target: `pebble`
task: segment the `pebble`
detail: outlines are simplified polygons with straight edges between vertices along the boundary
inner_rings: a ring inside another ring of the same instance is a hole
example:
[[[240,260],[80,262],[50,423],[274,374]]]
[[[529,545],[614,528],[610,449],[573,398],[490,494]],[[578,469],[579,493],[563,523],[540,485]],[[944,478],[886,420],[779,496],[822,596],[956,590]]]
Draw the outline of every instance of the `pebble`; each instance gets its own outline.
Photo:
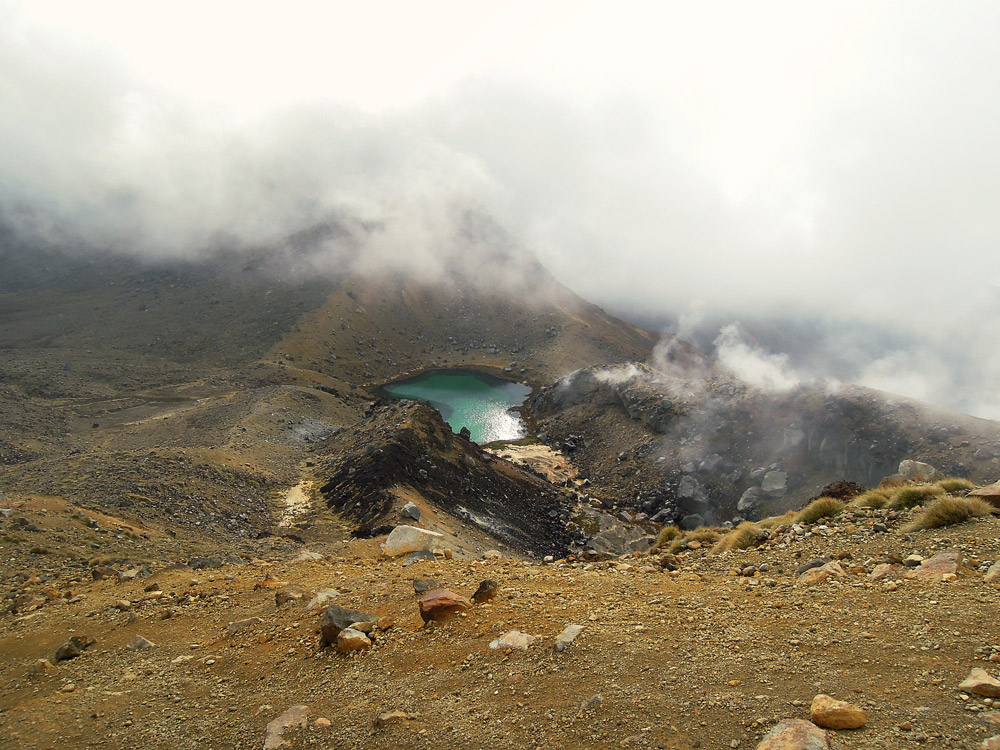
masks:
[[[819,727],[831,729],[858,729],[867,723],[867,713],[860,707],[843,701],[837,700],[826,694],[819,694],[814,697],[810,709],[810,718]]]

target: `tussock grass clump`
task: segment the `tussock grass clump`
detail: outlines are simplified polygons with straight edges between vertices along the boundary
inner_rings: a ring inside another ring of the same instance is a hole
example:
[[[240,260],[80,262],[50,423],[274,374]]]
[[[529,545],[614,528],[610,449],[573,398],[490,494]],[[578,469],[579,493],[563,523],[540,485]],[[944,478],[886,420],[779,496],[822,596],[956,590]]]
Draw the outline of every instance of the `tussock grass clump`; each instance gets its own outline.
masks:
[[[808,524],[812,524],[823,518],[832,518],[840,513],[844,509],[844,505],[843,501],[829,497],[821,497],[814,500],[798,512],[795,518],[796,523]]]
[[[937,484],[944,492],[951,494],[970,491],[976,488],[975,484],[967,479],[954,477],[950,477],[938,481]]]
[[[889,496],[885,491],[875,489],[866,492],[852,500],[849,504],[850,507],[880,509],[885,507],[889,501]]]
[[[790,510],[782,515],[769,517],[758,522],[759,527],[770,530],[778,526],[789,525],[795,522],[798,511]]]
[[[747,549],[757,544],[757,537],[761,529],[759,525],[752,522],[747,521],[740,524],[721,538],[712,551],[713,554],[735,550]]]
[[[913,531],[943,527],[964,522],[973,518],[991,514],[993,508],[989,503],[977,497],[957,497],[942,495],[935,499],[902,530],[907,531]]]
[[[892,493],[889,500],[889,507],[896,510],[913,508],[914,507],[925,504],[930,500],[941,493],[941,489],[936,485],[912,485],[899,488]]]
[[[696,541],[702,543],[716,543],[719,538],[719,534],[717,530],[703,526],[685,533],[681,536],[674,539],[668,550],[671,553],[676,553],[684,550],[689,542]]]
[[[677,526],[669,525],[663,527],[660,531],[657,537],[656,545],[661,546],[676,539],[682,535],[681,531]]]

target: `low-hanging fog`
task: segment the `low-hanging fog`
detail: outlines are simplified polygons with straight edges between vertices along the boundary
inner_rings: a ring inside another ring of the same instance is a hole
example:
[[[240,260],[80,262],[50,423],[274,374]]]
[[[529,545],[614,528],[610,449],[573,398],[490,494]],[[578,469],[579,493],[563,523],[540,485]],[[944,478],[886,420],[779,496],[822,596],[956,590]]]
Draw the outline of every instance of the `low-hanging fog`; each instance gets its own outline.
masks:
[[[620,315],[693,339],[750,382],[777,388],[819,377],[857,382],[988,418],[1000,419],[1000,252],[999,46],[1000,6],[993,2],[693,3],[511,3],[495,9],[468,3],[250,3],[0,2],[0,223],[32,242],[126,252],[152,258],[199,257],[219,248],[280,246],[289,236],[335,217],[379,227],[362,246],[316,249],[317,264],[438,274],[441,249],[453,242],[456,217],[469,207],[488,213],[533,252],[562,283]]]

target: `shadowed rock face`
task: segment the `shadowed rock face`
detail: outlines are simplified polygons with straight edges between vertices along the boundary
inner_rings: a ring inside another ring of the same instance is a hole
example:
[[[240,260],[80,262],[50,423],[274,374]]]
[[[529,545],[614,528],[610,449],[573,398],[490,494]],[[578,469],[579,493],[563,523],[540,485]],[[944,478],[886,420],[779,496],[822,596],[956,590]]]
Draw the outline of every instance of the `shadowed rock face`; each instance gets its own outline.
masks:
[[[570,541],[565,525],[567,498],[544,480],[504,460],[491,457],[473,443],[451,431],[435,410],[422,404],[389,404],[376,410],[365,422],[342,431],[325,446],[324,453],[330,457],[319,465],[320,491],[330,507],[358,523],[357,536],[371,535],[394,522],[392,488],[404,486],[419,492],[426,500],[455,517],[474,524],[520,550],[542,554],[562,553]]]
[[[675,367],[669,375],[647,366],[634,364],[617,368],[587,368],[541,389],[529,403],[541,429],[587,473],[596,490],[616,496],[652,515],[665,510],[671,521],[695,513],[711,524],[739,515],[753,517],[799,505],[838,478],[871,487],[895,471],[901,460],[920,457],[946,473],[981,481],[995,471],[992,457],[1000,442],[1000,423],[954,414],[864,388],[846,386],[832,393],[819,386],[805,386],[783,393],[766,393],[700,365],[688,371]]]

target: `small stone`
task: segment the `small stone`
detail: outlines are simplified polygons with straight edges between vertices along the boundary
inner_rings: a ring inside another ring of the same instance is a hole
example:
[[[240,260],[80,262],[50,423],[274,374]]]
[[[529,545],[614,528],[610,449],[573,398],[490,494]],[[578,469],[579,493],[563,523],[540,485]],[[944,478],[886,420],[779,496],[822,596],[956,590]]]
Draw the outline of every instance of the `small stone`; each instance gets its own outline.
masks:
[[[338,592],[334,589],[323,589],[310,599],[306,607],[306,611],[312,611],[326,604],[334,599],[338,596]]]
[[[811,720],[820,727],[831,729],[855,729],[864,726],[867,722],[867,716],[864,710],[857,706],[843,701],[837,700],[826,694],[818,694],[813,700],[810,708]]]
[[[994,698],[1000,697],[1000,681],[998,681],[982,669],[978,668],[972,670],[967,678],[958,687],[959,690],[983,696]]]
[[[74,692],[76,687],[74,682],[68,682],[60,688],[61,692],[68,693]]]
[[[371,648],[372,643],[366,634],[351,627],[340,630],[336,638],[338,651],[342,653],[346,653],[354,651],[364,651]]]
[[[319,717],[312,722],[311,727],[318,729],[322,729],[329,728],[332,723],[328,718],[323,717]]]
[[[275,750],[289,744],[282,736],[286,730],[293,728],[307,728],[307,708],[304,704],[291,707],[278,717],[267,724],[264,745],[264,750]]]
[[[227,627],[228,632],[232,634],[251,626],[261,622],[261,617],[249,617],[229,623]]]
[[[407,556],[406,560],[403,563],[403,567],[407,567],[418,562],[426,560],[432,562],[437,561],[432,551],[424,549],[416,551]]]
[[[555,641],[554,648],[556,652],[560,652],[564,651],[566,647],[572,643],[585,627],[581,625],[571,624],[566,626],[562,632],[557,637]]]
[[[482,581],[472,597],[473,601],[477,604],[481,604],[490,601],[495,598],[499,590],[499,586],[497,582],[490,579]]]
[[[418,602],[419,611],[425,624],[432,620],[437,621],[444,620],[456,613],[471,608],[472,602],[466,598],[446,589],[436,589],[425,594]]]
[[[290,585],[275,591],[275,604],[279,607],[289,602],[300,601],[305,598],[307,592],[302,586],[294,585]]]
[[[133,635],[128,642],[126,647],[130,650],[141,650],[154,648],[155,644],[138,635]]]
[[[437,588],[441,588],[441,584],[434,579],[413,579],[413,589],[416,594],[423,594],[429,591]]]
[[[412,502],[408,502],[401,508],[400,513],[401,517],[410,519],[415,521],[419,521],[421,516],[421,512],[418,506],[417,506]]]
[[[38,658],[32,665],[29,670],[29,674],[32,675],[42,674],[58,670],[58,668],[46,659],[42,658]]]
[[[757,750],[829,750],[829,744],[825,732],[808,721],[796,719],[782,721],[778,724],[765,736],[757,747]]]
[[[483,559],[499,559],[503,557],[502,553],[500,551],[493,549],[484,552],[482,556]]]
[[[917,554],[911,554],[904,559],[903,564],[907,567],[916,567],[920,566],[924,559],[921,555]]]
[[[995,580],[1000,579],[1000,561],[996,561],[998,562],[994,562],[984,575],[984,581],[991,582]]]
[[[511,630],[506,633],[500,638],[493,641],[489,644],[491,649],[508,650],[506,649],[515,650],[527,651],[528,647],[534,642],[535,637],[517,630]]]
[[[303,550],[291,561],[296,562],[321,561],[324,559],[323,555],[319,553],[308,550]]]
[[[395,710],[382,713],[374,720],[375,727],[380,729],[395,724],[405,724],[415,716],[400,710]]]

